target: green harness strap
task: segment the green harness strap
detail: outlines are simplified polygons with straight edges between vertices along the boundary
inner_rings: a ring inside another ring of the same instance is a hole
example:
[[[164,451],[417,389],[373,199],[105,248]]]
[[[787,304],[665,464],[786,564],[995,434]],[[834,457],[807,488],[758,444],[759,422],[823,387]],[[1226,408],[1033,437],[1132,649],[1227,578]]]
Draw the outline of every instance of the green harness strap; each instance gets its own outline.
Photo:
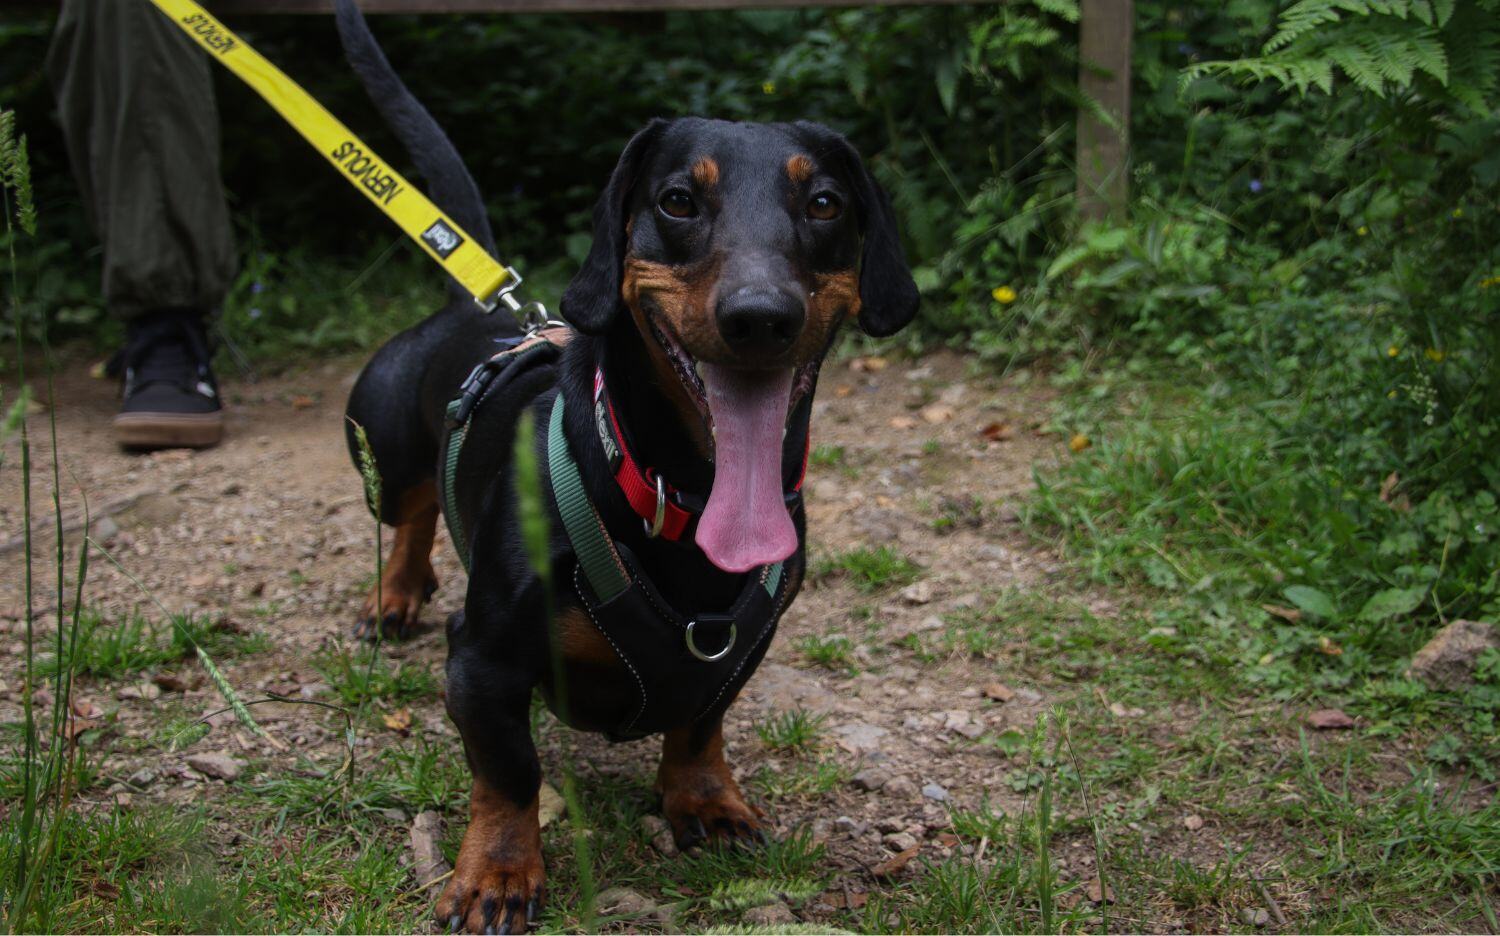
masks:
[[[605,526],[588,496],[564,431],[564,400],[560,392],[555,398],[549,422],[547,443],[549,472],[553,497],[578,563],[599,603],[607,603],[630,587],[632,579]],[[447,413],[450,423],[457,423],[450,431],[443,468],[445,513],[451,536],[467,572],[469,565],[468,544],[457,509],[455,483],[460,454],[469,429],[470,411],[462,421],[458,420],[461,398],[449,402]],[[783,563],[779,562],[763,569],[761,584],[771,596],[775,597],[783,576]]]
[[[602,521],[587,495],[576,462],[571,454],[563,428],[564,412],[563,394],[557,393],[551,415],[548,436],[548,461],[553,495],[566,532],[582,569],[600,603],[606,603],[630,587],[630,578]]]

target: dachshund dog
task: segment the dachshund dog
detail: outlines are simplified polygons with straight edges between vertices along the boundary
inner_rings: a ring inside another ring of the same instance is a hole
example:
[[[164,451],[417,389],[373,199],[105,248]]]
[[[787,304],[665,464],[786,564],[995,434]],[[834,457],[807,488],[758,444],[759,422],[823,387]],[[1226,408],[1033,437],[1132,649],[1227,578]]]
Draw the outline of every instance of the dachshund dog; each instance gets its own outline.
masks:
[[[357,632],[403,634],[437,585],[430,562],[436,523],[443,515],[470,573],[464,608],[448,621],[447,702],[472,772],[471,820],[435,916],[452,930],[519,932],[534,918],[544,893],[539,818],[540,763],[531,735],[530,702],[535,688],[564,723],[619,739],[664,736],[656,787],[679,846],[761,839],[760,814],[742,795],[725,761],[721,718],[763,656],[779,619],[798,592],[805,572],[805,521],[800,491],[819,367],[846,319],[873,336],[890,335],[912,320],[919,302],[888,199],[844,137],[814,123],[757,124],[685,118],[650,122],[627,143],[595,207],[592,248],[559,304],[568,327],[528,337],[504,314],[487,315],[457,290],[447,307],[386,343],[362,372],[348,405],[349,420],[365,428],[381,481],[380,517],[396,531],[382,582],[360,617]],[[438,204],[494,253],[478,190],[450,143],[389,67],[350,0],[339,0],[339,25],[355,70],[417,161]],[[523,517],[546,517],[545,557],[539,557]]]

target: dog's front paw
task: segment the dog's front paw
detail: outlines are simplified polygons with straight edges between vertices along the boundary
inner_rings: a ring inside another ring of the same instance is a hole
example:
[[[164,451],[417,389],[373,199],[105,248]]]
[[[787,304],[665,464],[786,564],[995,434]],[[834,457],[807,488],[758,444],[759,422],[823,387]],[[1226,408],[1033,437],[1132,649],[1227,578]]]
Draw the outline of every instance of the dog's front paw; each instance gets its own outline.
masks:
[[[437,902],[435,914],[438,924],[444,931],[456,933],[523,933],[536,918],[542,902],[544,874],[539,853],[535,861],[514,864],[491,860],[465,862],[461,856],[451,879]]]
[[[372,590],[363,607],[353,631],[355,638],[374,641],[379,636],[404,639],[417,624],[421,608],[437,589],[438,581],[429,564],[417,569],[399,568],[387,569],[378,588]]]
[[[682,783],[662,789],[662,809],[672,828],[678,849],[685,851],[705,842],[722,842],[744,845],[756,845],[765,843],[765,834],[762,829],[763,813],[747,802],[731,778],[726,776],[681,776]]]
[[[438,926],[444,931],[471,933],[523,933],[538,914],[544,895],[544,873],[538,816],[538,801],[534,799],[526,808],[516,807],[476,779],[471,804],[471,821],[463,839],[452,875],[436,904],[435,915]]]

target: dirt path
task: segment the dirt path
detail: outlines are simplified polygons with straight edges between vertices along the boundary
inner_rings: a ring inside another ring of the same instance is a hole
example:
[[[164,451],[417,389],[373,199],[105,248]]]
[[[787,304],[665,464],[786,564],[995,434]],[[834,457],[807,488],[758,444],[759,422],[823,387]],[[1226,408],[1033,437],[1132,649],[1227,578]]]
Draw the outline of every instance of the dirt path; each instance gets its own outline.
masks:
[[[1034,432],[1038,398],[972,374],[967,359],[937,354],[915,362],[856,359],[828,367],[818,400],[808,502],[814,568],[828,567],[852,550],[887,547],[919,568],[863,590],[839,570],[815,576],[787,617],[768,658],[731,714],[727,730],[736,774],[764,786],[806,766],[767,748],[754,729],[779,714],[803,711],[819,718],[825,779],[814,796],[792,797],[772,808],[779,833],[810,824],[835,867],[855,873],[919,844],[947,853],[954,843],[941,835],[950,806],[1020,809],[1019,797],[1002,781],[1014,766],[975,739],[1029,727],[1048,702],[1040,690],[1008,678],[1000,688],[996,667],[984,657],[943,644],[946,622],[986,607],[998,590],[1044,581],[1053,565],[1019,532],[1013,504],[1030,487],[1032,466],[1063,446]],[[342,404],[359,362],[345,359],[254,384],[230,383],[228,442],[214,451],[133,456],[115,451],[108,432],[113,389],[73,366],[58,381],[64,513],[78,515],[85,492],[96,515],[94,533],[153,596],[172,611],[222,616],[237,631],[255,634],[258,652],[226,655],[223,670],[248,698],[266,691],[328,699],[331,689],[312,661],[342,643],[372,575],[372,527],[341,440]],[[224,785],[187,766],[190,754],[211,750],[249,761],[263,775],[296,768],[302,758],[334,766],[342,756],[340,719],[315,708],[270,705],[257,708],[261,722],[289,748],[281,752],[220,717],[212,734],[186,751],[164,754],[148,745],[117,746],[104,767],[109,778],[155,777],[91,792],[87,799],[144,804],[212,799]],[[134,680],[85,680],[80,691],[122,738],[154,738],[168,706],[192,715],[223,707],[190,662],[173,667],[195,689],[161,695]],[[440,622],[462,604],[463,574],[443,533],[434,562],[442,584],[416,637],[388,653],[439,678],[444,651]],[[615,746],[574,736],[575,769],[650,783],[656,754],[654,741]],[[140,588],[96,557],[84,601],[115,622],[139,608],[157,614]],[[19,672],[19,550],[8,550],[0,592],[0,667]],[[19,452],[11,442],[0,478],[0,542],[13,543],[20,534]],[[414,733],[440,738],[453,759],[461,754],[435,692],[411,703]],[[46,528],[49,484],[40,480],[32,490],[38,525]],[[549,776],[557,776],[558,731],[548,730],[543,745]],[[0,716],[16,718],[15,683],[4,687]],[[50,572],[38,576],[38,606],[51,605]]]

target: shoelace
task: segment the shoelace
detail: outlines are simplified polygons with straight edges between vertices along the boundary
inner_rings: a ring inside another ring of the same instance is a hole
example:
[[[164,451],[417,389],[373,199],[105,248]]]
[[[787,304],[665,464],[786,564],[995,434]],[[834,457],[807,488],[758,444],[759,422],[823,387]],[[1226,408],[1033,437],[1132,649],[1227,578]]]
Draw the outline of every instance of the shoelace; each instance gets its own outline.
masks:
[[[185,390],[213,398],[217,393],[210,366],[211,356],[201,322],[196,317],[185,314],[160,313],[151,319],[134,326],[128,344],[114,355],[106,367],[108,376],[124,376],[124,395],[128,397],[153,383],[163,382],[175,384]]]

